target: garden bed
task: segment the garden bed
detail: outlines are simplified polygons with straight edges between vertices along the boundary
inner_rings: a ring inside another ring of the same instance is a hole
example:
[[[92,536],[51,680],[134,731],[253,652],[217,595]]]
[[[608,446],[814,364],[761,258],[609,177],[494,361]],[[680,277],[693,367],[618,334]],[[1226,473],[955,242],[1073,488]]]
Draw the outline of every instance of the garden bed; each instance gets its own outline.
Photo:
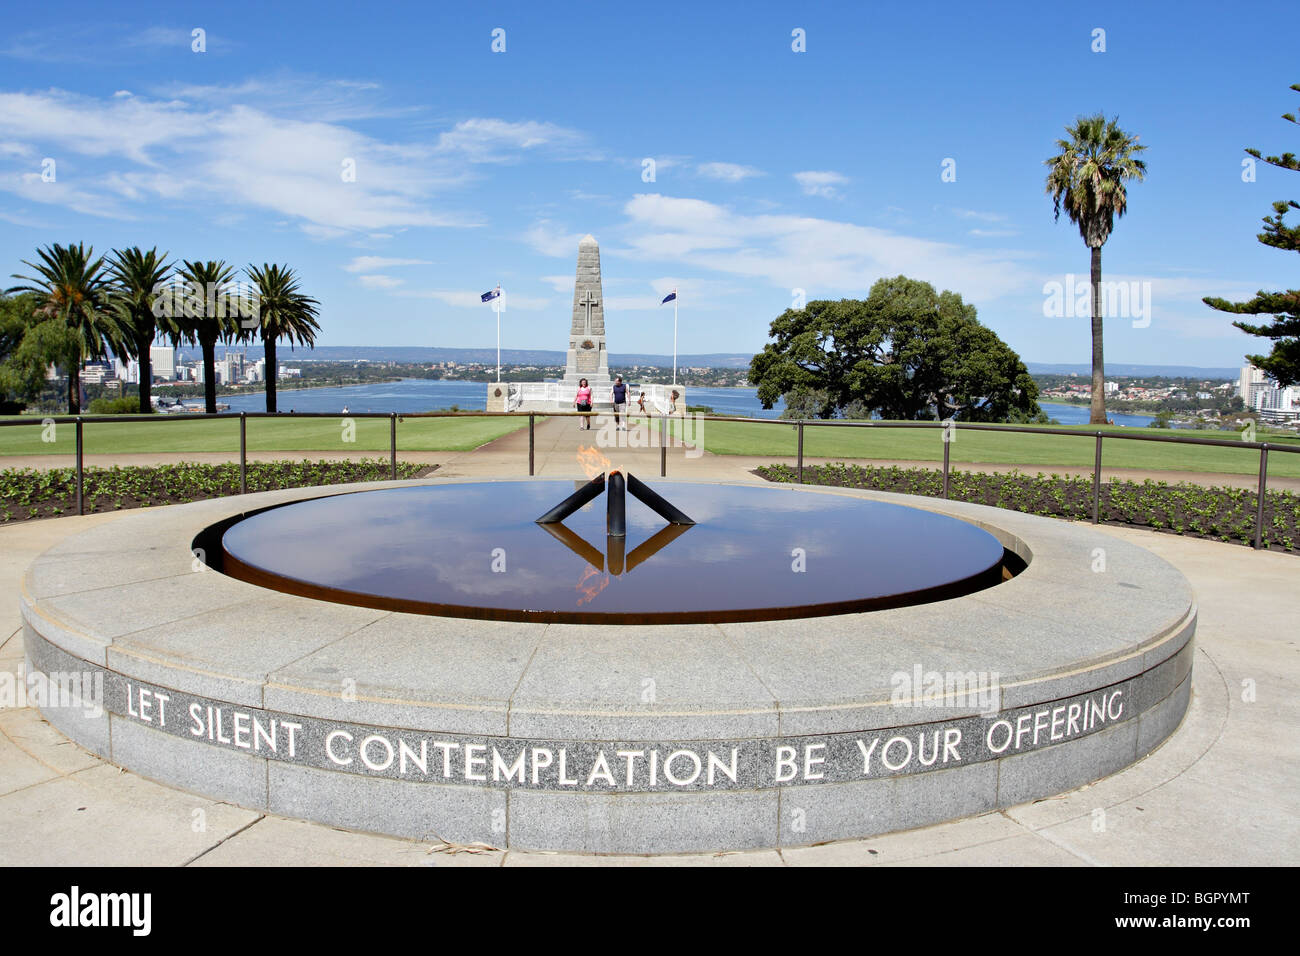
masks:
[[[85,468],[83,480],[83,501],[86,514],[173,504],[238,494],[240,490],[240,471],[237,463],[215,464],[181,463],[154,467]],[[11,469],[0,472],[0,523],[76,514],[76,473],[73,467],[43,470]],[[325,461],[248,462],[247,467],[247,492],[384,480],[391,478],[390,462],[380,459],[347,462]],[[398,462],[398,479],[425,477],[439,466]]]
[[[1253,545],[1257,495],[1248,490],[1146,480],[1102,482],[1100,492],[1100,521],[1247,545]],[[950,473],[950,500],[983,504],[1027,513],[1076,520],[1092,520],[1092,478],[1080,477],[954,471]],[[804,466],[804,483],[876,490],[942,498],[942,471],[922,468],[870,467],[833,463]],[[1266,493],[1263,514],[1262,544],[1267,549],[1296,553],[1300,548],[1300,496],[1282,491]],[[771,482],[797,482],[797,470],[786,464],[757,467],[753,473]]]

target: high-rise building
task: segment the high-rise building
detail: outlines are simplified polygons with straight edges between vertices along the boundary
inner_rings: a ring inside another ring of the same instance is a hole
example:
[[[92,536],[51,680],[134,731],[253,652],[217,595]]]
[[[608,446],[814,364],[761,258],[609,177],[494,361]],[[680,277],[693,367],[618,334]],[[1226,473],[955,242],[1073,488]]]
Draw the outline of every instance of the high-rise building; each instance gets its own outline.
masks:
[[[123,382],[128,383],[135,384],[139,382],[139,369],[138,362],[133,359],[124,362],[117,358],[114,363],[116,377]]]
[[[176,378],[175,349],[170,346],[151,346],[150,351],[150,357],[152,368],[152,376],[166,381],[172,381]]]
[[[102,384],[110,370],[108,363],[104,362],[91,362],[85,364],[82,369],[80,375],[80,381],[84,384]]]
[[[1252,365],[1248,365],[1241,368],[1238,390],[1238,394],[1247,408],[1257,407],[1255,397],[1258,391],[1270,386],[1269,380],[1262,370]]]
[[[1253,366],[1246,366],[1242,368],[1238,392],[1247,408],[1258,411],[1262,420],[1274,423],[1294,422],[1300,419],[1300,387],[1295,386],[1281,387],[1261,370]]]

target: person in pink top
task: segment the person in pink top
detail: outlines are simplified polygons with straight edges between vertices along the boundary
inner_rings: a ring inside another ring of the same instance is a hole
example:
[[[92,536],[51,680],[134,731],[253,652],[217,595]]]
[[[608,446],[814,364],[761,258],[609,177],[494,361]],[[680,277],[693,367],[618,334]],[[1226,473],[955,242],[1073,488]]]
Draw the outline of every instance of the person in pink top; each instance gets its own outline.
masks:
[[[592,408],[592,392],[587,379],[583,378],[580,382],[575,398],[574,404],[577,411],[589,413]],[[590,416],[586,415],[579,420],[579,429],[591,429]]]

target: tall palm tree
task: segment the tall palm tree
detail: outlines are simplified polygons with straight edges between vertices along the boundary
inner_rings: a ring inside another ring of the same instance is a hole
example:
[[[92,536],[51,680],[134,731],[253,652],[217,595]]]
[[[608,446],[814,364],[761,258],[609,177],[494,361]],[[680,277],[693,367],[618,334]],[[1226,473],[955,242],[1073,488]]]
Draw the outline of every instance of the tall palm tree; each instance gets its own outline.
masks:
[[[1127,205],[1126,180],[1144,180],[1146,164],[1135,155],[1147,147],[1138,144],[1138,138],[1118,128],[1118,118],[1107,121],[1102,113],[1092,116],[1078,118],[1073,126],[1066,127],[1067,139],[1059,139],[1056,144],[1062,152],[1044,161],[1049,168],[1046,184],[1047,193],[1053,198],[1056,220],[1064,208],[1070,220],[1077,224],[1083,239],[1091,251],[1092,341],[1092,385],[1090,423],[1105,424],[1101,262],[1101,249],[1113,231],[1114,220],[1125,213]]]
[[[159,318],[154,309],[159,289],[167,277],[171,264],[165,262],[168,253],[158,255],[155,247],[145,253],[138,246],[122,250],[114,250],[109,258],[109,270],[115,282],[113,301],[120,321],[130,335],[130,352],[139,364],[139,412],[146,413],[152,412],[151,395],[152,373],[150,349],[159,329]],[[162,316],[163,331],[172,331],[170,318]]]
[[[177,271],[178,277],[189,287],[185,306],[175,318],[177,329],[173,334],[173,342],[187,341],[198,344],[203,353],[205,409],[208,414],[216,414],[215,346],[218,341],[228,342],[239,334],[239,321],[230,294],[234,270],[223,261],[182,260],[183,264]]]
[[[257,292],[258,329],[265,351],[266,383],[266,409],[268,413],[276,413],[276,351],[277,341],[283,338],[294,344],[312,345],[319,327],[317,320],[319,301],[302,293],[299,289],[297,276],[290,267],[265,263],[260,269],[250,265],[247,272]]]
[[[12,287],[9,291],[35,293],[37,313],[66,327],[71,345],[62,359],[67,368],[69,414],[80,414],[80,370],[84,361],[104,359],[111,351],[121,355],[125,348],[126,335],[110,305],[110,280],[104,269],[103,257],[93,258],[93,248],[80,244],[64,247],[57,244],[38,250],[39,263],[21,262],[35,272],[36,276],[12,275],[31,284]]]

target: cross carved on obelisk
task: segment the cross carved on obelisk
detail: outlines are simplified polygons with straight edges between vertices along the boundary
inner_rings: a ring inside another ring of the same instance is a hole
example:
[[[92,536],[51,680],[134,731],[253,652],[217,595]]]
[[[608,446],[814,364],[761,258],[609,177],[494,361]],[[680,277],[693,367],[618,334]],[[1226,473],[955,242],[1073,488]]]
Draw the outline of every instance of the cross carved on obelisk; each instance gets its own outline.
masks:
[[[585,318],[585,333],[590,335],[592,331],[591,314],[592,307],[599,305],[599,300],[594,298],[590,290],[585,290],[582,299],[579,299],[578,304],[585,307],[586,311]]]

